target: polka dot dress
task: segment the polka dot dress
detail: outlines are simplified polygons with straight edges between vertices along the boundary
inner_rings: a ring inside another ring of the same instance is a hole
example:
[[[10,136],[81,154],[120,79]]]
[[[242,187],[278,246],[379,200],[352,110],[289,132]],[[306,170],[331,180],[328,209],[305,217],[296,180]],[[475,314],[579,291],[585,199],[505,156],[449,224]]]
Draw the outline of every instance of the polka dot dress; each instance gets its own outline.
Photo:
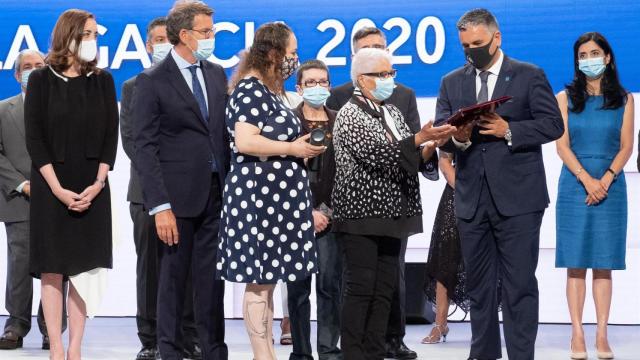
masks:
[[[259,128],[262,135],[272,140],[293,141],[301,135],[301,123],[289,108],[258,79],[251,77],[240,81],[229,100],[226,110],[226,124],[231,137],[232,157],[231,168],[226,178],[223,196],[224,203],[221,218],[219,254],[217,266],[219,278],[233,282],[266,284],[280,281],[292,281],[301,280],[316,272],[316,256],[314,232],[312,224],[311,199],[306,170],[301,159],[285,156],[257,157],[239,153],[235,143],[235,122],[246,122]]]

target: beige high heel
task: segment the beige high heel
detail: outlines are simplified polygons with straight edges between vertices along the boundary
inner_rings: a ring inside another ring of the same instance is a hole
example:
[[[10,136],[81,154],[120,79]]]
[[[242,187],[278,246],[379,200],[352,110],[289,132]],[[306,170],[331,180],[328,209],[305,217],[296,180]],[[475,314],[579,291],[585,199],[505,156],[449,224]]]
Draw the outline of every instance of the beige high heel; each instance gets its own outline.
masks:
[[[614,355],[613,352],[610,351],[602,352],[598,350],[597,349],[597,344],[596,347],[597,359],[614,359]]]
[[[588,355],[586,351],[584,352],[574,352],[573,349],[572,344],[572,340],[570,343],[570,359],[575,360],[586,360],[588,359]]]
[[[430,334],[421,340],[421,344],[436,344],[442,342],[446,342],[446,338],[449,332],[449,329],[447,325],[443,325],[435,324]],[[437,334],[433,334],[434,330],[437,330]]]

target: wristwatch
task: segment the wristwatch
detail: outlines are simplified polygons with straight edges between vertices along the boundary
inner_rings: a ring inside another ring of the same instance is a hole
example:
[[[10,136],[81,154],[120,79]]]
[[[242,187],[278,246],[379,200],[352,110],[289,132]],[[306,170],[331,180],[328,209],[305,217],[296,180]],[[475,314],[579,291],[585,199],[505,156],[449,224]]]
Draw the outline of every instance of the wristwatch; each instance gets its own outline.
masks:
[[[506,141],[508,146],[511,147],[512,145],[512,133],[510,129],[508,128],[505,133],[504,138]]]

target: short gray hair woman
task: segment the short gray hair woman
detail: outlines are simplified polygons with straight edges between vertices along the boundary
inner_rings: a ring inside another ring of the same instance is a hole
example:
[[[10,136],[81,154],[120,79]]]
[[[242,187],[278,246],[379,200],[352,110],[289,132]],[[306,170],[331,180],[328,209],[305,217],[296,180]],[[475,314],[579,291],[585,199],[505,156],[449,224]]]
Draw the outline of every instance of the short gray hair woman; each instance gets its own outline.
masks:
[[[422,232],[422,216],[418,172],[426,166],[425,160],[433,155],[436,140],[448,138],[455,129],[449,125],[433,128],[429,122],[416,135],[412,134],[399,109],[383,102],[394,92],[396,71],[392,67],[392,58],[386,51],[377,49],[360,49],[352,60],[351,77],[355,88],[353,97],[338,113],[334,129],[334,141],[337,171],[332,199],[334,206],[334,231],[342,244],[345,257],[345,285],[342,315],[342,329],[341,346],[345,360],[358,359],[381,359],[385,356],[384,339],[392,295],[396,285],[401,238]]]

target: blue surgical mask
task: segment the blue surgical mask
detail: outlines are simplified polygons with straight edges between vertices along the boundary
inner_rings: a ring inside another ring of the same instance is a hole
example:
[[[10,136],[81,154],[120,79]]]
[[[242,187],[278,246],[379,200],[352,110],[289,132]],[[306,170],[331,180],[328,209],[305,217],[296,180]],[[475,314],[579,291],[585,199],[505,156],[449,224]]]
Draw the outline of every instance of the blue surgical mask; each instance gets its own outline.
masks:
[[[600,76],[605,71],[606,67],[604,60],[604,57],[597,57],[599,58],[579,59],[579,70],[583,72],[587,77],[592,78],[596,78]]]
[[[163,60],[169,53],[173,47],[174,46],[170,43],[158,43],[160,44],[155,44],[151,47],[153,48],[152,59],[153,63],[155,64]]]
[[[21,76],[21,85],[23,89],[27,89],[28,79],[30,75],[33,71],[33,69],[28,69],[30,70],[26,70],[22,71]]]
[[[394,90],[395,86],[394,78],[390,77],[386,79],[375,78],[376,88],[370,92],[376,99],[380,101],[384,101],[389,98],[392,94]]]
[[[197,60],[203,61],[208,59],[213,53],[215,46],[215,37],[210,39],[197,39],[197,49],[192,51]]]
[[[303,98],[306,103],[315,108],[319,108],[323,106],[330,95],[330,91],[325,87],[318,85],[303,89]]]

